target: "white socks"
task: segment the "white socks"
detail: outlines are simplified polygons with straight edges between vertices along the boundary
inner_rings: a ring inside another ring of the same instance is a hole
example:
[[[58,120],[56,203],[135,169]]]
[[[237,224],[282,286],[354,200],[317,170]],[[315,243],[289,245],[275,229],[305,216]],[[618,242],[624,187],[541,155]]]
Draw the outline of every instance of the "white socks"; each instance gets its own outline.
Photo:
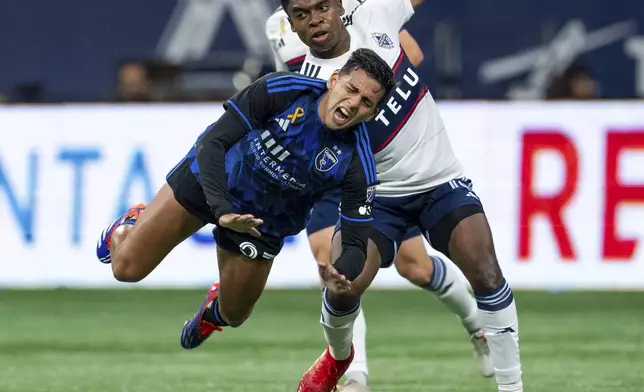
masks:
[[[360,313],[361,308],[359,303],[352,309],[346,312],[339,312],[330,307],[327,301],[327,289],[325,288],[322,295],[323,302],[320,322],[323,327],[326,341],[329,346],[331,355],[337,360],[345,360],[350,356],[352,343],[354,322]]]
[[[444,262],[440,257],[434,256],[430,256],[432,260],[434,268],[432,279],[429,285],[426,289],[435,293],[442,303],[444,303],[451,311],[457,315],[465,329],[471,334],[481,329],[481,322],[476,301],[469,292],[467,282],[461,278],[456,266],[450,262]]]
[[[357,382],[362,385],[367,385],[367,373],[368,375],[366,348],[366,325],[364,313],[362,309],[360,309],[353,325],[353,337],[352,341],[354,346],[354,359],[344,376],[348,379]]]
[[[486,334],[495,370],[495,375],[499,392],[522,392],[521,365],[519,351],[518,321],[515,302],[511,288],[504,279],[502,286],[490,293],[476,293],[476,297],[483,327]]]

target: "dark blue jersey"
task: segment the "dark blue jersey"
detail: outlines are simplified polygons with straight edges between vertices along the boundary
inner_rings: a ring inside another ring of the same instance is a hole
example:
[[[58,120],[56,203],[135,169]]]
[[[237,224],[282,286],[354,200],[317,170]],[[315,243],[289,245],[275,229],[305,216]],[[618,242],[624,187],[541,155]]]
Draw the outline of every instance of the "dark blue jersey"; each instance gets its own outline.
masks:
[[[261,78],[226,102],[224,115],[201,135],[190,154],[193,158],[191,170],[201,184],[213,214],[213,224],[226,213],[253,214],[265,222],[257,229],[262,233],[281,237],[298,233],[306,226],[312,206],[324,193],[338,188],[342,189],[343,244],[346,230],[347,241],[351,242],[351,232],[358,228],[367,228],[371,220],[371,205],[375,194],[376,174],[375,163],[364,122],[350,130],[332,131],[326,128],[319,117],[317,110],[319,101],[326,91],[326,81],[281,71]],[[366,242],[365,229],[360,233],[360,249]]]

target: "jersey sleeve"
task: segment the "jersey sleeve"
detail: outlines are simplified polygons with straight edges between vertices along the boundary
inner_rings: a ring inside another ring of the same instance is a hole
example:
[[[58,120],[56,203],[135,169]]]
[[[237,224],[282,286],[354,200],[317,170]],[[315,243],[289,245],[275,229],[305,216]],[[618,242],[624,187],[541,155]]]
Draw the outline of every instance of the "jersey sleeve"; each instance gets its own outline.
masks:
[[[280,8],[267,20],[265,28],[265,33],[270,43],[273,55],[276,71],[285,71],[298,72],[300,69],[305,56],[308,51],[308,47],[300,40],[298,35],[291,30],[287,14]]]
[[[230,195],[225,167],[225,157],[227,152],[251,130],[264,128],[268,120],[272,118],[282,109],[294,102],[303,90],[310,90],[323,91],[325,85],[324,81],[307,78],[288,72],[275,72],[260,78],[228,100],[224,105],[226,111],[219,120],[208,128],[197,142],[196,149],[197,160],[203,190],[216,222],[223,215],[234,212],[232,204],[233,199]]]
[[[217,223],[222,215],[235,212],[227,183],[227,175],[225,165],[226,152],[236,143],[245,136],[248,130],[235,116],[232,112],[226,111],[219,119],[206,130],[196,143],[196,157],[200,175],[202,187],[208,204]]]
[[[272,42],[271,43],[271,48],[273,56],[274,64],[275,71],[281,72],[282,71],[291,71],[287,65],[279,56],[277,51]]]
[[[357,8],[365,2],[367,0],[343,0],[342,3],[345,12],[345,16],[350,14]]]
[[[386,30],[388,33],[399,32],[402,28],[404,24],[408,22],[410,18],[414,15],[414,9],[410,0],[366,0],[358,10],[366,12],[377,12],[379,17],[372,21],[372,27]],[[355,17],[361,17],[358,13]]]
[[[267,20],[265,24],[265,34],[270,44],[274,60],[275,70],[278,71],[289,71],[283,59],[279,55],[279,49],[281,38],[281,23],[283,10],[279,9],[272,15]]]
[[[342,252],[336,265],[347,265],[347,263],[355,265],[364,265],[370,228],[373,220],[372,209],[375,196],[376,174],[376,166],[364,124],[360,124],[359,129],[355,132],[357,141],[356,151],[353,157],[342,184],[342,196],[340,210],[342,237]],[[341,258],[348,258],[347,262],[338,263]]]
[[[224,103],[225,109],[233,114],[248,130],[264,128],[269,120],[275,116],[278,112],[294,102],[304,91],[313,91],[321,94],[326,88],[326,81],[308,78],[289,72],[275,72],[263,76]]]

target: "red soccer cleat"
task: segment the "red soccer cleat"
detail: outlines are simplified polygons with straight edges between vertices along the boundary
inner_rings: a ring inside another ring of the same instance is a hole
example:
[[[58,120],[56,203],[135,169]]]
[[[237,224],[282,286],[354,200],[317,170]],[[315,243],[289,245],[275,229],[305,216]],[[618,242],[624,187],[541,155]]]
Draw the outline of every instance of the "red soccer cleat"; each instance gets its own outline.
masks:
[[[304,375],[301,380],[298,387],[297,392],[332,392],[337,391],[337,385],[340,379],[348,369],[354,357],[354,348],[352,344],[350,356],[347,359],[339,361],[333,358],[328,347],[312,366]]]
[[[209,306],[213,303],[218,296],[220,287],[220,283],[214,283],[207,292],[206,298],[199,310],[190,320],[186,321],[182,329],[180,342],[182,347],[186,349],[193,349],[199,346],[215,331],[222,331],[222,328],[204,320],[204,312],[213,310]]]

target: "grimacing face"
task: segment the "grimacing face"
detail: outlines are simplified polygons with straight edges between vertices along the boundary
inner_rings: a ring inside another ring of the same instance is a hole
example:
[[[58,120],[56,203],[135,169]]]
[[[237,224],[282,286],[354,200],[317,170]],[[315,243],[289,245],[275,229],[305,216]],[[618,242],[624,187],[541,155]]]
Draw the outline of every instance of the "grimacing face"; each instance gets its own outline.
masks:
[[[343,36],[342,32],[344,28],[341,17],[344,13],[344,9],[340,0],[291,0],[290,5],[289,20],[291,24],[292,31],[297,33],[301,41],[313,50],[319,52],[327,52],[338,45]]]
[[[378,80],[371,77],[362,69],[357,68],[346,74],[341,74],[338,69],[332,74],[327,83],[328,90],[326,99],[323,103],[324,107],[320,111],[320,116],[326,127],[332,130],[338,130],[350,128],[362,121],[369,120],[375,116],[379,103],[384,96],[385,90]]]

